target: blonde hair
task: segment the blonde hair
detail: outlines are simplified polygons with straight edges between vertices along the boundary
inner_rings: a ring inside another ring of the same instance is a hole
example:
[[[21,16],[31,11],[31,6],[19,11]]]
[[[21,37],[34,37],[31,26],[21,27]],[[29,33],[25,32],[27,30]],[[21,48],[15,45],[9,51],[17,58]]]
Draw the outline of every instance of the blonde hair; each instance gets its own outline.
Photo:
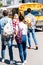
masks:
[[[19,18],[17,13],[16,15],[15,13],[14,18],[18,18],[17,19]]]

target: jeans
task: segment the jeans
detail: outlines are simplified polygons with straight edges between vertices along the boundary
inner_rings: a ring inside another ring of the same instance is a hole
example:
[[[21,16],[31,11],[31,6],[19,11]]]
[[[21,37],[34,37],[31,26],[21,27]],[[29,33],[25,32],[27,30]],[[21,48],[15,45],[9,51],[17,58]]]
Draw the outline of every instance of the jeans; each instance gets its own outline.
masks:
[[[22,43],[18,43],[18,46],[20,58],[23,63],[25,59],[26,61],[26,36],[24,34],[22,37]]]
[[[9,36],[5,38],[4,36],[1,37],[2,43],[2,53],[1,51],[2,59],[6,58],[5,57],[5,55],[6,43],[6,41],[8,46],[9,52],[10,60],[13,60],[13,55],[12,48],[11,37]]]
[[[36,46],[37,44],[37,39],[35,33],[35,29],[28,29],[28,42],[30,47],[31,47],[31,43],[30,32],[31,30],[32,37],[35,43]]]

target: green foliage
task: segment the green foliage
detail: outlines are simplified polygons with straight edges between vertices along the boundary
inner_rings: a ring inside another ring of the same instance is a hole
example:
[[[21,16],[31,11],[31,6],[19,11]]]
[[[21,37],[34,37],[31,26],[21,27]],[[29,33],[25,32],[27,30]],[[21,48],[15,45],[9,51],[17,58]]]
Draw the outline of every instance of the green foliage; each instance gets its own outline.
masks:
[[[0,1],[0,7],[2,7],[2,3]]]

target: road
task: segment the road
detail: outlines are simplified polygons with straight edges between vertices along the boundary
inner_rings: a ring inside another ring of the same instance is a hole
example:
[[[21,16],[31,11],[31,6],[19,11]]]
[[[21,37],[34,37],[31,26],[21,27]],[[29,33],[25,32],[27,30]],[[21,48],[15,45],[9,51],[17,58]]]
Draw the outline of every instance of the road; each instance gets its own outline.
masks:
[[[27,47],[27,63],[24,65],[43,65],[43,32],[36,32],[36,36],[38,41],[38,45],[39,49],[37,50],[33,49],[35,48],[34,42],[32,38],[32,35],[31,38],[31,43],[32,41],[31,45],[32,43],[32,49],[28,49]],[[13,51],[13,57],[16,62],[17,63],[13,65],[19,65],[18,62],[20,61],[19,54],[16,42],[14,40],[13,45],[13,49],[12,47]],[[6,47],[6,51],[5,58],[6,59],[5,63],[2,63],[1,60],[1,39],[0,42],[0,65],[9,65],[9,58],[8,47]],[[28,47],[28,42],[27,45]]]

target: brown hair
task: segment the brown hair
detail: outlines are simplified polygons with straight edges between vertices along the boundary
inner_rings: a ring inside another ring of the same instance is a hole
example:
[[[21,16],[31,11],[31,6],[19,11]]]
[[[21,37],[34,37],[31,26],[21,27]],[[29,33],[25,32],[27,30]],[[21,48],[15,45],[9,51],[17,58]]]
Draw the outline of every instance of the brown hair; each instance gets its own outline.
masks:
[[[28,8],[27,11],[29,14],[31,12],[31,8]]]
[[[19,21],[23,21],[24,20],[24,16],[20,13],[19,17]]]
[[[8,11],[6,10],[4,10],[3,13],[4,16],[7,16],[8,15]]]

